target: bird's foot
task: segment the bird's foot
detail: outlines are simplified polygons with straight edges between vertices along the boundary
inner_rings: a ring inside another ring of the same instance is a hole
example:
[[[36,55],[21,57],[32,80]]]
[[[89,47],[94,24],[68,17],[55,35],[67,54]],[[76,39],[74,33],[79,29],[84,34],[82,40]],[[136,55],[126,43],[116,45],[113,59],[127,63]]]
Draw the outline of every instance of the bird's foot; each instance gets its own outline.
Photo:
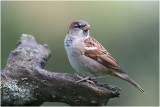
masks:
[[[98,82],[97,81],[93,76],[95,75],[91,75],[87,76],[83,78],[81,76],[81,79],[75,82],[78,83],[84,81],[86,81],[91,84],[96,85],[94,84]],[[92,77],[93,77],[93,78],[92,79]]]

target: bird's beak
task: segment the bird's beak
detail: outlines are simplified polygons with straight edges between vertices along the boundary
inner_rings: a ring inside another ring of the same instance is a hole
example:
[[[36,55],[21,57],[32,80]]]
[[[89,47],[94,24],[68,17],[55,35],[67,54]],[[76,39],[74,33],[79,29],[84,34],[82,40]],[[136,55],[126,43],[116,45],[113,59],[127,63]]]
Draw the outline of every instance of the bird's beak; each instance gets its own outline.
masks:
[[[82,29],[84,30],[88,30],[92,27],[89,25],[84,26]]]

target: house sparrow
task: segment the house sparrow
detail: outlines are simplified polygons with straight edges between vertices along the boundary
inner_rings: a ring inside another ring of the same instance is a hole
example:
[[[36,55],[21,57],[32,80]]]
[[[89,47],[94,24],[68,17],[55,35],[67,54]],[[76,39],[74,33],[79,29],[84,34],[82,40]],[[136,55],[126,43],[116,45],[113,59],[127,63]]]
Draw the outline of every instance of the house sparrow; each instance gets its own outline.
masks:
[[[115,76],[127,81],[133,85],[143,93],[144,91],[141,87],[128,76],[121,68],[116,61],[106,49],[97,41],[89,35],[89,30],[91,27],[86,21],[82,20],[77,20],[73,22],[72,22],[69,28],[68,33],[64,41],[65,47],[70,63],[75,70],[83,75],[87,75],[102,76],[110,75]]]

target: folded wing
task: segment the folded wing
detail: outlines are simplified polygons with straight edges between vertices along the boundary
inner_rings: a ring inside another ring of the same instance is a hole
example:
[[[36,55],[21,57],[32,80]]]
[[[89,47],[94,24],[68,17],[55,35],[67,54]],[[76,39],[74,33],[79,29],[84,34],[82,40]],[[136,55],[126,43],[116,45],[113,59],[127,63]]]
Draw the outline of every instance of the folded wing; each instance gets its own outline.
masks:
[[[84,55],[98,62],[111,69],[113,69],[117,71],[125,73],[120,67],[116,61],[106,49],[97,41],[93,38],[90,37],[84,41],[85,45],[86,46]]]

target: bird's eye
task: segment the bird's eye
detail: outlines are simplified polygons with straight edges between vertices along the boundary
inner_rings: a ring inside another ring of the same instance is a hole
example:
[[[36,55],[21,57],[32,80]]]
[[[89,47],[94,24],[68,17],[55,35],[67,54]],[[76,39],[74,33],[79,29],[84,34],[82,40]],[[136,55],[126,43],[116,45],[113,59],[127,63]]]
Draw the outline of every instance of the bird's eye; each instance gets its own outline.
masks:
[[[80,29],[81,27],[82,29],[82,25],[78,24],[73,27]]]

